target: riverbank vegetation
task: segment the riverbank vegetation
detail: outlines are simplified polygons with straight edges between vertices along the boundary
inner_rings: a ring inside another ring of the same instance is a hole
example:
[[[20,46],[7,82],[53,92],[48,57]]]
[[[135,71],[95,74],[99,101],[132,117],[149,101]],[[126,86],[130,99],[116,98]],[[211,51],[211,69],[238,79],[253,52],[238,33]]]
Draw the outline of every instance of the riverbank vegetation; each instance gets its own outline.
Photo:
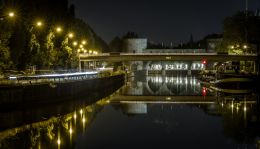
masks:
[[[29,1],[19,0],[13,1],[3,0],[0,7],[1,16],[0,27],[0,72],[3,72],[7,70],[13,70],[40,69],[76,69],[78,62],[78,54],[96,51],[94,53],[105,51],[109,48],[104,41],[99,37],[87,23],[75,17],[74,5],[69,5],[68,0],[61,1],[57,0],[45,0]]]

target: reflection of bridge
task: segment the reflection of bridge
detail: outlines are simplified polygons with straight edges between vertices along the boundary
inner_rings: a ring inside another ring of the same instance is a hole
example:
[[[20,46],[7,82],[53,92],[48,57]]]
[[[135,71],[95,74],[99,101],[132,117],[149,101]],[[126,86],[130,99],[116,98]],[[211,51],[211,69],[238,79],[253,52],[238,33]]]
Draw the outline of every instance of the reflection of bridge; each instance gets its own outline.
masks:
[[[179,96],[186,95],[201,95],[202,93],[202,89],[198,80],[193,77],[182,77],[154,76],[147,76],[146,80],[128,83],[122,90],[123,90],[124,94],[131,95],[175,95]]]
[[[214,96],[126,96],[121,95],[113,97],[110,101],[112,103],[150,103],[157,103],[168,104],[166,103],[173,104],[214,104],[216,101]]]

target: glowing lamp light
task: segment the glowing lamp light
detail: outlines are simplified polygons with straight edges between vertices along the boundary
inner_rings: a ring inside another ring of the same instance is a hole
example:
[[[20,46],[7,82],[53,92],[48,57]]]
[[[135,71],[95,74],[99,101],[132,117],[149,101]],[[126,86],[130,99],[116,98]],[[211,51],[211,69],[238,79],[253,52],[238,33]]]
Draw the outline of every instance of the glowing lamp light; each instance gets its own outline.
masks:
[[[39,27],[43,26],[42,25],[42,22],[40,21],[39,21],[35,24]]]
[[[86,121],[85,117],[84,119],[83,117],[82,122],[85,123]]]
[[[82,108],[80,111],[80,114],[84,113],[83,112]]]
[[[248,111],[247,110],[247,108],[248,107],[244,106],[244,112]]]
[[[68,36],[69,38],[73,38],[74,36],[74,34],[73,33],[69,33]]]
[[[202,64],[206,64],[208,62],[206,60],[202,60]]]
[[[12,18],[13,17],[15,16],[14,12],[10,12],[9,11],[8,16]]]
[[[231,107],[232,108],[234,108],[234,104],[232,102]]]
[[[78,44],[75,40],[73,43],[73,46],[77,46]]]
[[[57,141],[58,146],[59,145],[61,144],[61,140],[59,138]]]
[[[85,39],[84,41],[83,39],[82,44],[85,45],[86,43]]]
[[[207,92],[205,87],[204,86],[202,92],[203,96],[206,96],[206,92]]]
[[[72,128],[70,128],[69,133],[72,134],[73,132]]]
[[[77,117],[76,113],[75,115],[74,113],[74,119],[78,118]]]
[[[61,27],[57,27],[56,30],[57,32],[61,32],[62,30],[62,28]]]

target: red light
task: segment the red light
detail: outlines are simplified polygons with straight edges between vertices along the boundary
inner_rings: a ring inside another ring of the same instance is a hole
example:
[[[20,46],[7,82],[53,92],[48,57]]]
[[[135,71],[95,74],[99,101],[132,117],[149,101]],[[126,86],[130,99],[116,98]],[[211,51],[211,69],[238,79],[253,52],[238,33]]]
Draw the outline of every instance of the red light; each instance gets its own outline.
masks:
[[[203,87],[202,92],[203,96],[206,96],[206,89],[207,88]]]
[[[204,60],[203,59],[202,64],[206,64],[207,62],[208,61]]]

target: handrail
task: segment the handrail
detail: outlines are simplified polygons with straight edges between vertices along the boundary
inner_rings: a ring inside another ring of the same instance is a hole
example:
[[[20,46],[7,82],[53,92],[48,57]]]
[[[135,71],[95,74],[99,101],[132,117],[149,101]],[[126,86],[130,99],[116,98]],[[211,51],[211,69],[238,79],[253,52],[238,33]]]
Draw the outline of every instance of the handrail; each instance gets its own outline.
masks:
[[[246,54],[242,55],[232,54],[227,54],[211,53],[101,53],[99,54],[92,55],[90,54],[80,54],[80,57],[85,57],[89,56],[93,57],[104,56],[134,56],[145,55],[143,56],[147,55],[158,56],[156,55],[163,56],[181,56],[183,55],[186,56],[184,55],[191,56],[189,55],[194,56],[192,55],[197,56],[213,56],[211,55],[216,56],[218,55],[223,56],[257,56],[257,54]]]

